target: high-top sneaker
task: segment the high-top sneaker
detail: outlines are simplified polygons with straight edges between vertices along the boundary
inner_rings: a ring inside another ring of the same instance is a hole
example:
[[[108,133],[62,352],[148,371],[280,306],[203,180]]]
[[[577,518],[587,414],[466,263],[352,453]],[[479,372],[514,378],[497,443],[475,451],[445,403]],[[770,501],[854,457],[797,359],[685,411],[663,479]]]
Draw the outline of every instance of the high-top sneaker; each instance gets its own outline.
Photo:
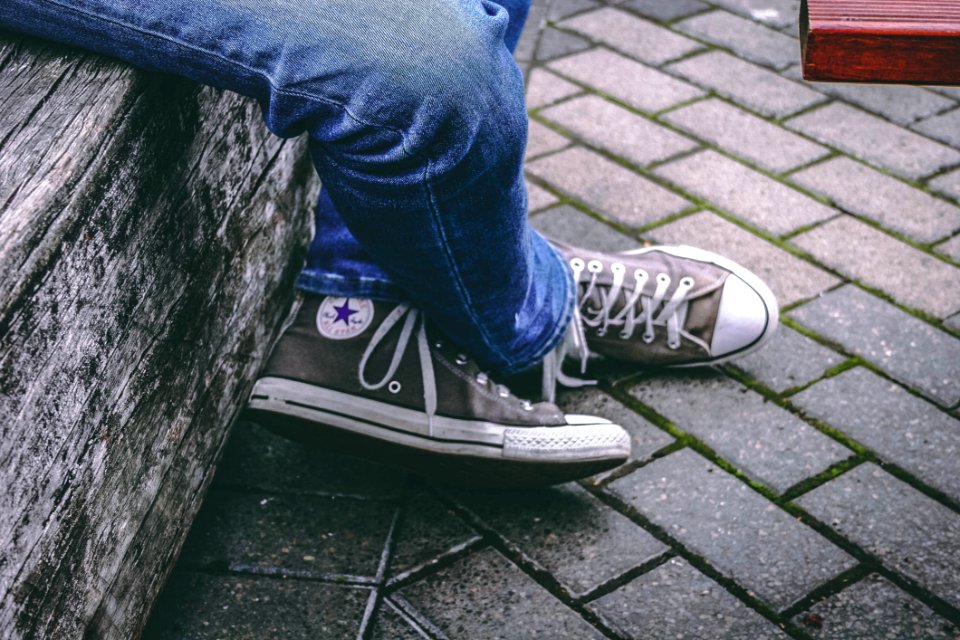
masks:
[[[379,458],[456,482],[488,486],[551,484],[585,476],[622,464],[630,453],[630,437],[621,427],[602,418],[563,414],[554,404],[523,401],[495,381],[436,331],[417,309],[406,305],[351,298],[307,296],[290,326],[281,337],[253,391],[249,407],[256,420],[291,437],[314,441],[362,456]]]
[[[710,252],[686,246],[657,246],[619,253],[604,253],[582,249],[550,240],[571,266],[579,290],[578,303],[571,329],[573,350],[583,364],[590,353],[646,365],[680,367],[712,365],[743,356],[759,348],[772,336],[778,324],[778,305],[770,289],[754,274],[732,261]]]

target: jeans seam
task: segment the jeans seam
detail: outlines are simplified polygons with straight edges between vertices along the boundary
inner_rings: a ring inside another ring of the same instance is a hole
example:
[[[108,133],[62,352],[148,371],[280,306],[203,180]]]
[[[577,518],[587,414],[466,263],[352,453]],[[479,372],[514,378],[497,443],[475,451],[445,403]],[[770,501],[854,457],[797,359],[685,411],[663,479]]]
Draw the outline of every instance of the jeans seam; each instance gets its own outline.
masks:
[[[54,5],[61,9],[90,18],[106,21],[116,26],[141,35],[155,38],[197,53],[218,59],[228,64],[247,71],[263,79],[269,86],[274,93],[289,97],[297,97],[334,106],[342,110],[349,117],[359,124],[376,127],[395,133],[401,138],[404,153],[408,156],[412,156],[407,146],[407,137],[403,130],[383,124],[368,121],[356,115],[345,105],[335,100],[322,96],[290,90],[279,87],[267,73],[227,57],[221,54],[198,47],[170,36],[127,23],[116,18],[99,15],[84,9],[63,4],[54,0],[43,0],[49,5]]]

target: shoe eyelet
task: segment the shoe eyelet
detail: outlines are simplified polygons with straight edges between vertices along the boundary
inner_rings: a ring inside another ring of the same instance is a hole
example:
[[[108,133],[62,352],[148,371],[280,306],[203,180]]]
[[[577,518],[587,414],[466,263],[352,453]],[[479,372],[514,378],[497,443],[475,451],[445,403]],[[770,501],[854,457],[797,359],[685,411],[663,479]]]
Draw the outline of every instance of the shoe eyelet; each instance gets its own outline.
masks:
[[[642,336],[642,340],[647,344],[649,344],[653,342],[655,338],[655,334],[651,333],[647,333],[645,332]]]
[[[619,337],[623,340],[629,340],[632,336],[632,332],[622,331],[621,331],[619,335]]]
[[[439,349],[438,350],[443,348],[443,342],[439,340],[438,340],[433,345],[435,349]]]
[[[481,372],[477,374],[476,378],[476,382],[481,385],[486,385],[489,379],[486,373]]]
[[[572,269],[577,270],[577,269],[581,270],[585,267],[584,262],[581,258],[575,258],[570,259],[569,263]]]
[[[607,332],[607,330],[603,328],[600,328],[596,329],[595,334],[598,337],[602,337],[606,336]]]
[[[401,391],[402,387],[401,383],[397,380],[393,380],[388,384],[387,388],[390,393],[395,394],[399,393]]]
[[[680,285],[685,288],[691,288],[696,284],[693,278],[689,276],[684,276],[680,281]]]
[[[615,274],[621,273],[625,273],[626,268],[624,264],[616,262],[611,265],[611,271]]]
[[[462,354],[458,354],[455,359],[456,364],[462,366],[466,365],[468,363],[468,359],[466,355]]]
[[[587,270],[592,273],[598,273],[602,272],[603,268],[602,263],[598,260],[592,260],[587,263]]]
[[[534,407],[532,403],[528,400],[523,400],[521,405],[523,410],[528,411],[533,411]]]
[[[672,342],[668,341],[667,346],[672,350],[676,350],[680,348],[680,342]]]
[[[670,284],[670,278],[667,274],[663,273],[659,273],[656,279],[658,284]]]
[[[504,386],[499,385],[496,390],[499,397],[503,398],[507,398],[511,396],[509,389]]]

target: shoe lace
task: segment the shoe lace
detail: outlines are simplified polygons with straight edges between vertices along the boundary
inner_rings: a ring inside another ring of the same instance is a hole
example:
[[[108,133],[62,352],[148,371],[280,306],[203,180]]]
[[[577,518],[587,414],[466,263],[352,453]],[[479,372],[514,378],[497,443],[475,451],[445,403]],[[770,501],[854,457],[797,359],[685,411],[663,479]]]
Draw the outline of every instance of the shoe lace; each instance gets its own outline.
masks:
[[[605,336],[612,328],[619,328],[619,339],[630,340],[639,326],[643,328],[642,340],[649,345],[656,337],[654,326],[665,326],[667,334],[667,346],[677,350],[681,344],[681,330],[684,325],[689,307],[687,296],[694,286],[694,279],[688,276],[681,277],[671,296],[667,296],[672,280],[667,273],[656,274],[656,287],[652,295],[643,294],[643,290],[650,276],[644,269],[636,268],[632,274],[632,281],[628,279],[626,266],[620,262],[611,263],[612,282],[608,285],[599,281],[605,265],[599,260],[586,261],[576,256],[569,261],[575,281],[581,289],[574,311],[570,329],[565,340],[544,359],[543,396],[552,402],[555,395],[555,385],[559,383],[568,387],[581,387],[597,382],[565,375],[561,367],[566,355],[574,355],[580,360],[580,374],[585,374],[590,353],[586,338],[586,326],[594,329],[597,336]]]
[[[421,371],[425,412],[428,418],[429,432],[433,433],[433,419],[436,414],[438,399],[435,371],[426,329],[425,317],[419,310],[407,304],[398,304],[386,317],[374,333],[361,358],[358,375],[360,384],[366,389],[373,391],[395,384],[393,380],[411,339],[415,332]],[[401,320],[403,324],[390,363],[384,376],[378,381],[372,382],[367,379],[366,370],[370,359],[386,336]],[[505,385],[493,383],[493,389],[500,398],[509,398],[512,392]],[[476,383],[485,387],[491,382],[487,374],[481,371],[475,378]],[[455,364],[462,366],[470,362],[466,355],[460,354],[456,357]],[[520,404],[527,411],[534,409],[531,402],[524,400]]]

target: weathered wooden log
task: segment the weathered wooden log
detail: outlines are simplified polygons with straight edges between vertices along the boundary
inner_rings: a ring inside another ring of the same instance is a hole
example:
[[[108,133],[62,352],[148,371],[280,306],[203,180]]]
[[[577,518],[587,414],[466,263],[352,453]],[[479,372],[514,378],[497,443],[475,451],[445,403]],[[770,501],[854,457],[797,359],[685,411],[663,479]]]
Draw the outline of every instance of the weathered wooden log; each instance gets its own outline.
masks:
[[[200,503],[229,430],[283,317],[310,232],[310,211],[317,186],[302,141],[280,141],[265,130],[254,102],[171,77],[144,74],[100,57],[8,34],[0,34],[0,521],[0,638],[137,638]]]

